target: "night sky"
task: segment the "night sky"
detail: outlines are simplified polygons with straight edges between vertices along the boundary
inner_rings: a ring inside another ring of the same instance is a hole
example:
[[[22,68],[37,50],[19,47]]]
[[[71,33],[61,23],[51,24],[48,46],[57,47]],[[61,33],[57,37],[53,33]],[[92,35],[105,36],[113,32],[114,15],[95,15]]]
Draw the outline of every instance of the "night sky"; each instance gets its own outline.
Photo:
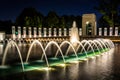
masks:
[[[80,15],[80,16],[85,13],[95,13],[98,19],[100,17],[100,13],[93,8],[93,7],[97,5],[97,0],[0,0],[0,20],[10,20],[15,21],[16,17],[21,13],[23,9],[29,7],[33,7],[38,11],[42,13],[42,14],[46,16],[47,15],[49,11],[55,11],[59,16],[64,15],[73,15],[75,16]]]

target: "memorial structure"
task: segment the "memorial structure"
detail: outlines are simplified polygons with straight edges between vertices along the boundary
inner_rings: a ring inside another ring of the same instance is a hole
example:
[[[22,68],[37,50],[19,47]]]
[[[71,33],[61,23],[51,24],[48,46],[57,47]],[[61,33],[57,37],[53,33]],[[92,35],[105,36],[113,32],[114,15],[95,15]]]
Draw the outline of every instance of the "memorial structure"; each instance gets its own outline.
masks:
[[[82,34],[83,36],[88,35],[96,35],[96,15],[94,14],[83,14],[82,19],[82,31],[83,29]]]

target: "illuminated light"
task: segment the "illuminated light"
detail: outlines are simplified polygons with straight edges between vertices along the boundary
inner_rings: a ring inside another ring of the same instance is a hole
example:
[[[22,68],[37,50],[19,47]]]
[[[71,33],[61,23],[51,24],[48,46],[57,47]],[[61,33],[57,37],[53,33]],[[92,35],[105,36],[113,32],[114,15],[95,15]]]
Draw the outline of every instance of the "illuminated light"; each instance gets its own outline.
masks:
[[[45,67],[43,68],[36,68],[36,69],[41,71],[46,70],[44,71],[54,70],[54,69],[49,67]]]
[[[2,65],[1,67],[0,65],[0,69],[6,69],[11,67],[9,66]]]
[[[52,70],[52,68],[48,67],[44,68],[43,69],[47,71]]]
[[[78,41],[76,38],[77,37],[72,37],[71,42],[72,43],[74,43]]]
[[[103,56],[103,54],[99,54],[102,56]]]
[[[79,61],[79,63],[82,63],[84,61]]]
[[[95,59],[95,57],[90,57],[90,59]]]
[[[65,64],[58,64],[57,66],[65,67],[67,65]]]
[[[73,23],[70,33],[70,42],[74,45],[72,46],[76,46],[78,41],[79,41],[79,37],[78,28],[76,26],[76,22],[74,20]]]
[[[79,63],[79,61],[72,61],[69,63]]]
[[[28,65],[29,63],[28,62],[24,62],[24,65]]]
[[[105,52],[101,55],[107,54],[109,52]]]
[[[89,21],[87,21],[86,24],[89,24]]]
[[[87,61],[89,59],[84,59],[81,61]]]
[[[96,57],[99,57],[101,55],[96,55]]]

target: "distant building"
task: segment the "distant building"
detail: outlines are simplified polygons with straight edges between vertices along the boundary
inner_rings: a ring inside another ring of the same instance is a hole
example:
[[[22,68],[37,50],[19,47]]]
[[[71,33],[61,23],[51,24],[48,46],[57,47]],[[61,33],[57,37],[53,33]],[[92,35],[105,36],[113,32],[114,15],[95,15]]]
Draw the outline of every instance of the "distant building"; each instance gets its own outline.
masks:
[[[94,14],[83,14],[82,19],[82,29],[83,31],[82,32],[83,36],[88,35],[96,35],[96,15]]]

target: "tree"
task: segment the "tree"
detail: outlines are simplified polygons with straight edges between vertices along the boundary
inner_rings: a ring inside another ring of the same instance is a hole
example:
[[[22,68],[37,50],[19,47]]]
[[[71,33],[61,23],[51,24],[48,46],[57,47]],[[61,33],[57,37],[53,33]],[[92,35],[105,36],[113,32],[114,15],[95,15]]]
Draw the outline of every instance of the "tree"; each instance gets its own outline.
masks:
[[[110,26],[114,27],[117,23],[119,12],[120,1],[118,0],[99,0],[98,3],[99,1],[99,5],[94,8],[99,11],[103,16],[102,15],[103,18],[109,25]]]
[[[0,19],[0,31],[4,31],[8,34],[11,34],[12,29],[11,31],[11,26],[15,24],[10,20],[2,21]]]
[[[30,8],[25,8],[21,13],[16,19],[16,25],[23,26],[35,26],[42,27],[43,18],[44,16],[39,12],[37,12],[35,8],[29,7]]]
[[[82,17],[80,16],[76,16],[75,20],[77,24],[77,27],[80,28],[82,27]]]
[[[59,25],[61,28],[65,28],[66,26],[66,24],[64,16],[61,16],[59,20]]]
[[[103,27],[109,26],[109,24],[103,17],[103,15],[99,20],[98,22],[99,26],[105,28]]]
[[[68,28],[72,27],[72,24],[74,20],[76,20],[75,16],[73,15],[67,16],[69,15],[64,15],[61,17],[64,17],[65,23],[66,28]]]
[[[57,12],[51,11],[50,11],[47,16],[46,19],[47,26],[52,28],[53,27],[57,27],[57,25],[59,22],[59,18],[57,14],[55,13]]]

